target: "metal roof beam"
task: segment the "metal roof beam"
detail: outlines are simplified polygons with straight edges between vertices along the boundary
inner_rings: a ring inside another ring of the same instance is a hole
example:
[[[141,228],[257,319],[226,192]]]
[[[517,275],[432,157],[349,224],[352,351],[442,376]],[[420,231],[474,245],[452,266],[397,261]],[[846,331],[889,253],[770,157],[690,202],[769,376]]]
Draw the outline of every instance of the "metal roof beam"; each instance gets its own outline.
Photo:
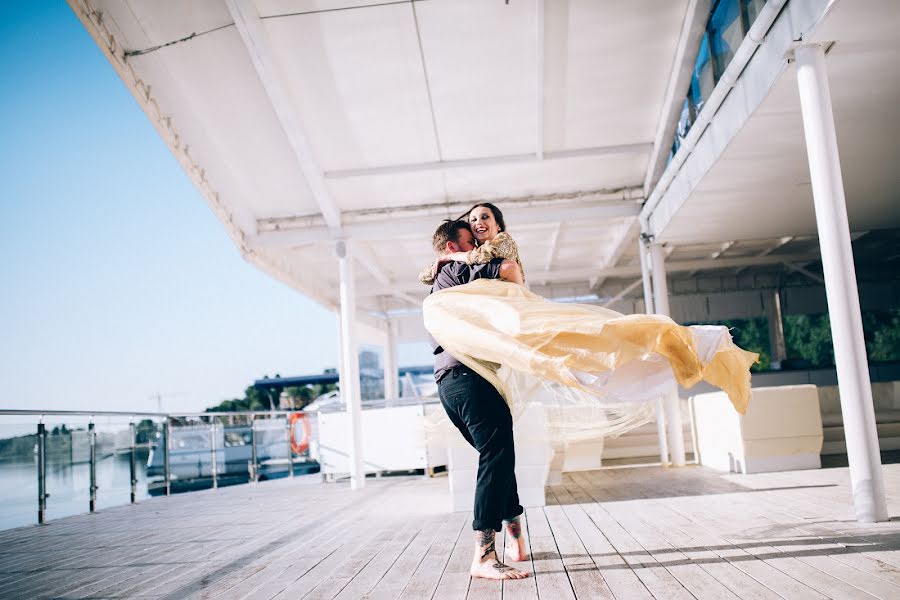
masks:
[[[749,257],[710,259],[666,262],[666,270],[667,274],[697,271],[728,269],[755,266],[780,265],[786,261],[803,264],[819,260],[819,254],[799,254],[787,256]],[[628,278],[641,276],[640,266],[630,265],[599,270],[594,267],[583,267],[539,272],[527,271],[527,278],[530,283],[539,284],[586,281],[592,276],[611,278]],[[397,283],[397,289],[410,292],[420,291],[424,289],[423,285],[415,281]],[[365,296],[384,295],[389,292],[379,287],[358,289],[359,294]]]
[[[780,264],[787,260],[791,260],[802,263],[820,259],[818,254],[806,254],[786,257],[782,256],[769,257],[746,257],[726,259],[708,259],[666,262],[666,273],[700,271]],[[528,272],[529,280],[536,283],[584,279],[594,276],[613,277],[628,277],[640,275],[640,267],[635,265],[615,267],[599,270],[586,267],[577,269],[561,270],[540,273]]]
[[[468,167],[485,167],[502,165],[539,162],[540,158],[534,153],[520,154],[437,161],[422,163],[411,163],[329,171],[324,173],[324,179],[341,179],[385,175],[400,174]],[[543,160],[560,160],[569,158],[631,154],[648,154],[652,149],[652,145],[650,142],[594,147],[541,153]]]
[[[321,171],[316,164],[311,147],[289,95],[282,83],[269,46],[265,30],[254,2],[250,0],[225,0],[228,9],[262,84],[317,204],[329,228],[339,229],[341,225],[340,211],[327,188]]]
[[[767,256],[772,252],[780,248],[788,243],[794,239],[794,236],[785,236],[780,238],[779,238],[777,242],[771,246],[767,248],[757,255],[759,257]]]
[[[777,242],[771,246],[767,248],[758,254],[757,257],[762,257],[766,256],[790,242],[794,239],[794,236],[786,236],[779,238]],[[737,270],[735,274],[738,275],[745,269],[743,268]]]
[[[556,207],[551,204],[529,207],[504,208],[505,218],[517,225],[523,225],[553,222],[596,220],[627,217],[636,217],[640,210],[640,205],[633,200],[619,200],[593,205],[572,205]],[[392,217],[388,211],[377,218],[343,223],[342,231],[345,237],[362,240],[393,239],[400,237],[428,238],[445,215],[422,215],[406,217]],[[333,233],[326,225],[311,225],[306,227],[288,228],[262,232],[249,238],[251,245],[258,247],[288,247],[331,240]]]
[[[361,266],[377,280],[387,290],[385,295],[390,295],[410,303],[416,306],[421,305],[422,299],[413,296],[408,293],[396,289],[393,281],[386,273],[381,265],[378,261],[373,249],[367,244],[361,244],[354,242],[356,246],[354,253],[352,255],[356,262]]]
[[[800,265],[785,261],[784,266],[790,270],[795,271],[820,284],[824,285],[825,281],[823,277],[816,274],[812,272]]]
[[[551,270],[559,249],[559,238],[561,234],[563,226],[563,222],[558,222],[552,232],[550,242],[550,247],[546,261],[545,270]]]
[[[633,282],[623,289],[617,294],[608,300],[604,302],[601,306],[605,308],[608,308],[623,298],[636,288],[643,283],[643,279],[641,278]]]
[[[603,265],[604,270],[615,267],[629,246],[633,246],[639,232],[639,222],[636,218],[635,220],[623,226],[618,232],[611,246],[612,250],[607,256]],[[604,283],[606,276],[599,275],[589,282],[590,289],[597,289]]]

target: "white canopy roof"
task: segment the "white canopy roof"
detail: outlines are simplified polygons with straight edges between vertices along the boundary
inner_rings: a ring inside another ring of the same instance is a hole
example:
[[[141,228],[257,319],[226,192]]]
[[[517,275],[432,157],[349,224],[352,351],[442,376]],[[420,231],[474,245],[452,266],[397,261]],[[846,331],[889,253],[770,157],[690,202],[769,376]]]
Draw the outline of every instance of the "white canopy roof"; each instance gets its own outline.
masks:
[[[357,306],[368,313],[417,308],[426,291],[415,276],[433,257],[429,237],[441,219],[460,216],[475,201],[493,201],[504,210],[510,231],[519,243],[531,288],[550,297],[580,297],[597,291],[638,295],[637,216],[664,163],[693,56],[688,48],[708,17],[708,1],[470,0],[213,0],[175,1],[68,0],[250,262],[328,307],[339,304],[334,240],[350,239],[357,262]],[[718,154],[695,152],[703,168],[687,162],[670,187],[684,193],[672,203],[669,191],[650,221],[658,240],[669,244],[669,271],[676,277],[719,267],[733,270],[793,260],[802,265],[816,258],[814,217],[794,70],[782,55],[754,57],[699,144],[719,145]],[[894,0],[836,1],[828,3],[789,2],[775,26],[810,41],[837,41],[827,56],[853,230],[900,226],[900,205],[896,204],[900,83],[895,66],[900,46],[900,13]],[[761,68],[777,71],[771,89],[756,73]],[[761,55],[771,54],[778,31],[772,30]],[[726,118],[730,104],[744,108],[741,118]],[[757,109],[746,89],[763,96]]]
[[[161,1],[71,0],[73,7],[108,56],[249,260],[306,294],[331,307],[338,303],[333,240],[351,238],[359,258],[357,293],[360,310],[378,311],[415,306],[426,292],[415,276],[433,257],[429,238],[441,219],[460,216],[474,201],[494,201],[505,211],[510,231],[519,242],[530,283],[570,281],[584,291],[635,242],[644,181],[655,149],[667,147],[672,139],[655,145],[666,107],[666,94],[687,16],[688,0],[575,1],[421,0],[416,2],[231,0]]]

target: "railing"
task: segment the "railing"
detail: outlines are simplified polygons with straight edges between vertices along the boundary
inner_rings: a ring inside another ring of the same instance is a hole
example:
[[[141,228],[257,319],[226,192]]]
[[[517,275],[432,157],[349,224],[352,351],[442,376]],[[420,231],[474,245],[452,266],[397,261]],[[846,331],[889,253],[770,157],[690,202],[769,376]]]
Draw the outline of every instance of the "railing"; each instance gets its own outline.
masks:
[[[109,503],[124,490],[115,486],[116,476],[105,473],[106,485],[113,490],[106,499],[96,470],[105,458],[128,459],[128,496],[130,504],[155,493],[170,495],[174,484],[186,484],[189,489],[204,487],[218,488],[227,477],[227,485],[244,479],[256,483],[261,477],[294,476],[296,465],[303,464],[307,471],[314,468],[309,448],[314,436],[314,414],[292,411],[185,413],[121,412],[116,411],[0,410],[0,466],[4,467],[2,486],[12,499],[8,506],[20,506],[32,487],[21,474],[30,462],[35,467],[37,523],[45,523],[49,500],[52,508],[52,481],[48,481],[48,465],[74,490],[67,507],[59,506],[70,513],[80,497],[92,514],[101,502]],[[87,463],[87,489],[76,489],[74,471]],[[0,528],[25,524],[20,518],[0,524]],[[138,461],[146,458],[146,473],[139,471]]]

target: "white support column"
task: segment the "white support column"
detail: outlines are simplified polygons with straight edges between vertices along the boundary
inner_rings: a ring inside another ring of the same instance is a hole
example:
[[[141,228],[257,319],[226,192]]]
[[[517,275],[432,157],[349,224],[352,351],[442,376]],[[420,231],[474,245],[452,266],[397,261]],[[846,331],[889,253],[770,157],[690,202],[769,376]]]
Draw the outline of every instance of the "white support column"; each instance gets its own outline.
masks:
[[[665,466],[670,466],[668,443],[666,431],[666,412],[664,404],[664,399],[661,395],[656,401],[654,409],[656,420],[660,461]]]
[[[365,484],[365,473],[363,467],[362,444],[361,406],[358,351],[355,335],[355,298],[353,264],[350,246],[347,241],[338,240],[335,249],[339,264],[340,288],[340,302],[341,362],[339,372],[341,397],[345,403],[350,423],[350,462],[351,490],[362,489]]]
[[[784,334],[783,321],[780,296],[780,289],[770,290],[768,301],[765,303],[767,316],[770,341],[770,349],[773,368],[778,368],[781,362],[785,360],[786,356],[786,344]]]
[[[645,314],[654,314],[654,308],[653,289],[651,279],[649,252],[649,243],[642,233],[638,238],[640,264],[641,268],[645,308]],[[666,426],[665,411],[662,396],[656,402],[654,407],[656,420],[660,458],[660,462],[666,466],[670,464]]]
[[[665,266],[665,252],[663,246],[657,243],[649,243],[649,254],[652,276],[654,307],[654,313],[669,316],[670,314]]]
[[[647,244],[643,236],[639,236],[638,242],[639,246],[639,253],[644,295],[645,309],[645,314],[654,314],[653,290],[652,287]]]
[[[663,403],[665,414],[665,420],[667,427],[669,450],[672,466],[680,467],[686,465],[686,455],[684,442],[683,423],[680,400],[678,393],[677,385],[673,384],[672,388],[669,392],[663,399]]]
[[[665,413],[665,420],[668,426],[668,443],[671,462],[674,466],[684,466],[686,463],[683,432],[683,421],[681,415],[679,398],[676,387],[662,399]],[[665,251],[662,245],[657,243],[651,243],[649,247],[652,276],[655,314],[670,316],[665,266]]]
[[[860,522],[888,521],[889,517],[887,510],[870,382],[840,162],[823,46],[819,45],[806,45],[795,50],[799,91],[829,312],[855,510]]]
[[[387,319],[386,335],[384,351],[384,392],[386,400],[396,399],[399,395],[398,365],[397,352],[397,322],[393,319]]]

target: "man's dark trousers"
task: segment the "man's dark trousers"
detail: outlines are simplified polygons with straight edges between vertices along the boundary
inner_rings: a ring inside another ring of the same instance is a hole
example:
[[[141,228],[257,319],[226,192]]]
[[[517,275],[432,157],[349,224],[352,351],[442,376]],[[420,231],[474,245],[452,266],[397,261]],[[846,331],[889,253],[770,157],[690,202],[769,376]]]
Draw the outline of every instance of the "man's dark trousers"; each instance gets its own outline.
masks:
[[[456,366],[444,375],[438,383],[440,399],[448,416],[464,437],[479,452],[479,464],[475,494],[473,529],[501,531],[501,520],[509,520],[523,513],[518,497],[515,475],[515,457],[511,414],[508,406],[496,389],[486,380],[467,367]]]

